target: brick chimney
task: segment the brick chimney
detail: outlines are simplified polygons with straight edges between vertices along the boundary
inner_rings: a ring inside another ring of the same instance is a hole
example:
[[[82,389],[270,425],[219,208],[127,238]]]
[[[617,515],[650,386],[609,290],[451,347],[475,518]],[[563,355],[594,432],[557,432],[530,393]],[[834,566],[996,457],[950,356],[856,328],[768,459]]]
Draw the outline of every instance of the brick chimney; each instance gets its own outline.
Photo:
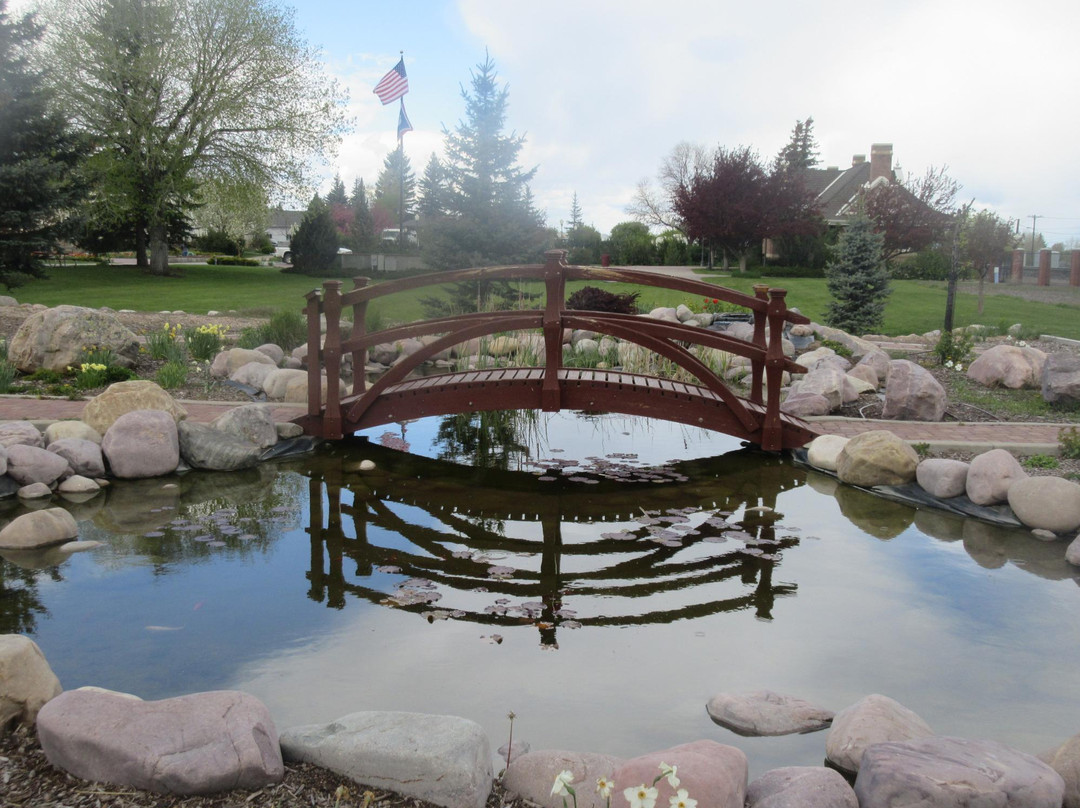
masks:
[[[884,177],[891,182],[895,179],[892,170],[893,148],[892,143],[878,143],[871,146],[871,155],[870,162],[871,166],[870,179],[871,182],[880,177]]]
[[[862,164],[866,162],[866,154],[853,154],[851,166],[855,167]]]

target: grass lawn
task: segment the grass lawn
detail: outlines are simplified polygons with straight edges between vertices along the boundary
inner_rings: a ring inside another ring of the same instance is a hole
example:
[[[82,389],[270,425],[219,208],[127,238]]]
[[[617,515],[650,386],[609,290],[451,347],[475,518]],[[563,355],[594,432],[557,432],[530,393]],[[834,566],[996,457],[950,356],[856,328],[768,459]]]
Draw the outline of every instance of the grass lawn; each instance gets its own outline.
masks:
[[[211,310],[235,310],[243,314],[264,315],[280,309],[302,310],[306,292],[323,284],[320,279],[288,274],[266,267],[224,267],[184,264],[182,277],[156,278],[133,266],[108,266],[84,265],[49,268],[49,279],[30,281],[13,291],[19,302],[55,305],[70,304],[142,311],[182,310],[196,315]],[[976,295],[962,294],[957,296],[956,326],[979,322],[991,326],[1020,322],[1030,331],[1080,339],[1080,317],[1075,306],[1040,303],[1009,296],[986,296],[983,315],[976,315]],[[922,333],[942,326],[946,292],[944,283],[894,280],[886,308],[884,334]],[[787,302],[817,322],[822,320],[830,298],[824,280],[791,278],[767,281],[788,290]],[[437,293],[437,287],[376,300],[371,307],[372,316],[386,324],[409,322],[424,317],[419,298]],[[697,303],[697,299],[679,292],[648,288],[641,289],[621,284],[604,284],[604,288],[612,292],[640,291],[639,309]],[[710,276],[702,279],[750,293],[760,280]],[[541,283],[522,285],[530,291],[542,291]],[[585,283],[568,283],[569,293]],[[345,280],[345,289],[351,288],[351,282]]]

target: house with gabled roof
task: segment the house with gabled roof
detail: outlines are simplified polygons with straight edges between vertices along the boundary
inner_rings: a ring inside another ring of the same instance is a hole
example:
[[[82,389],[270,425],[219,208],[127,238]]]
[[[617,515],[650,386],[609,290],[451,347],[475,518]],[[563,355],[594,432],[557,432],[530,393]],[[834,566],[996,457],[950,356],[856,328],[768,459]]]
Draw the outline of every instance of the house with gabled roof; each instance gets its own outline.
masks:
[[[834,166],[821,169],[815,168],[806,169],[805,176],[806,187],[815,194],[819,211],[831,227],[846,224],[860,195],[880,184],[898,182],[898,177],[893,168],[893,147],[891,143],[878,143],[871,146],[870,160],[863,154],[853,154],[851,167],[844,169]]]

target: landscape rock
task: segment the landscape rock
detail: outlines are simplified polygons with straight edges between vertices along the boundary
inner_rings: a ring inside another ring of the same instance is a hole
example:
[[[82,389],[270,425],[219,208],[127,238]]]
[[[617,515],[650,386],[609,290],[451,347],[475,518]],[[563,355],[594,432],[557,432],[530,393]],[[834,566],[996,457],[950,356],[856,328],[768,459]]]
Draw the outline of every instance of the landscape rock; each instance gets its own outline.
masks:
[[[965,493],[969,464],[958,460],[943,458],[928,458],[919,462],[916,471],[916,480],[923,489],[933,496],[944,499],[959,496]]]
[[[78,536],[78,529],[75,520],[68,511],[62,508],[47,508],[18,516],[0,530],[0,549],[22,550],[43,547],[68,541]]]
[[[993,449],[978,455],[971,461],[966,482],[966,494],[977,505],[991,505],[1006,502],[1009,488],[1016,482],[1028,476],[1014,456],[1005,449]]]
[[[624,763],[623,759],[608,755],[557,750],[536,750],[512,759],[501,784],[510,793],[544,808],[563,808],[562,797],[551,794],[554,775],[566,770],[571,771],[575,783],[582,783],[589,786],[577,789],[577,808],[607,808],[607,803],[592,786],[599,777],[610,777],[615,770]]]
[[[266,448],[277,443],[278,435],[271,407],[265,404],[247,404],[231,409],[214,419],[210,426],[218,430],[250,442],[261,448]]]
[[[1049,403],[1060,403],[1071,404],[1080,403],[1080,355],[1062,352],[1049,354],[1043,368],[1041,383],[1042,398]]]
[[[267,377],[277,369],[275,365],[258,362],[250,362],[241,366],[229,376],[230,380],[253,387],[260,390],[264,390],[264,383]]]
[[[463,718],[400,712],[359,712],[347,715],[330,723],[295,727],[285,730],[281,736],[281,746],[286,759],[312,763],[351,779],[378,788],[384,788],[450,808],[484,808],[492,783],[492,757],[487,736],[478,724]]]
[[[825,767],[782,767],[768,772],[749,784],[746,797],[746,808],[859,808],[855,792],[839,772]]]
[[[840,453],[849,441],[848,437],[838,435],[824,434],[815,438],[807,447],[807,459],[811,466],[828,471],[835,471]]]
[[[517,337],[504,336],[500,336],[491,340],[486,347],[486,351],[489,355],[497,357],[510,355],[518,352],[520,345]]]
[[[867,354],[880,351],[877,345],[865,339],[849,334],[845,331],[816,323],[811,323],[811,327],[820,338],[838,342],[846,348],[851,351],[853,361],[857,363]]]
[[[1080,566],[1080,536],[1071,542],[1066,549],[1065,557],[1067,562],[1075,566]]]
[[[92,479],[78,474],[74,474],[61,482],[57,490],[62,493],[71,494],[96,493],[100,490],[100,486]]]
[[[931,737],[904,742],[881,743],[868,748],[864,754],[855,787],[860,808],[889,808],[893,806],[932,806],[936,808],[965,808],[969,806],[1008,806],[1012,808],[1061,808],[1066,785],[1060,775],[1049,766],[1036,758],[993,741],[943,737]]]
[[[789,395],[780,406],[781,411],[797,417],[821,416],[829,414],[832,410],[829,400],[823,395],[816,393],[809,393],[797,392]]]
[[[104,461],[100,445],[100,440],[96,442],[80,438],[72,437],[68,438],[59,438],[49,443],[47,451],[55,454],[64,459],[70,467],[71,473],[92,478],[104,477],[106,473]]]
[[[290,422],[276,422],[275,427],[279,440],[285,440],[297,437],[303,434],[303,428],[298,424]]]
[[[822,361],[817,363],[814,367],[793,386],[792,394],[817,394],[823,396],[828,401],[831,411],[838,409],[842,406],[845,372],[832,362]]]
[[[276,730],[268,709],[254,697],[238,691],[212,691],[156,701],[143,701],[129,695],[96,689],[82,688],[60,694],[41,709],[37,725],[42,748],[51,764],[82,779],[164,793],[185,795],[208,794],[239,788],[256,789],[281,781],[284,771]]]
[[[102,451],[114,475],[118,477],[130,479],[152,477],[170,473],[176,469],[180,459],[177,423],[168,411],[156,410],[135,410],[121,414],[106,431],[102,443]]]
[[[859,380],[869,385],[871,389],[876,390],[880,383],[878,372],[873,365],[864,361],[854,366],[846,373],[850,377]]]
[[[1080,484],[1060,477],[1052,476],[1036,476],[1018,480],[1008,488],[1007,500],[1016,517],[1027,526],[1059,533],[1069,533],[1080,527]]]
[[[881,418],[888,419],[923,421],[941,421],[946,407],[946,394],[944,389],[928,370],[913,362],[903,359],[890,361],[885,388],[885,400]]]
[[[253,362],[272,365],[276,367],[277,363],[265,353],[254,349],[230,348],[220,352],[214,357],[210,369],[210,375],[215,378],[229,378],[243,365]]]
[[[842,396],[844,404],[848,404],[858,400],[862,395],[875,392],[877,387],[874,384],[852,375],[847,372],[844,376]]]
[[[37,644],[26,636],[15,634],[0,635],[0,731],[4,730],[13,722],[32,726],[36,721],[39,710],[49,701],[62,692],[62,687]]]
[[[714,722],[740,735],[749,737],[774,736],[812,732],[826,728],[832,722],[833,712],[812,704],[800,698],[767,690],[761,690],[748,693],[721,693],[713,696],[707,704],[707,711]]]
[[[267,343],[256,347],[256,350],[265,354],[272,359],[275,365],[280,365],[285,356],[285,352],[279,345],[272,343]]]
[[[112,384],[103,392],[86,403],[81,419],[102,437],[119,417],[129,412],[141,410],[158,410],[166,412],[176,421],[186,418],[188,413],[167,392],[154,382],[147,380],[133,380]]]
[[[915,713],[887,696],[873,693],[836,714],[826,739],[826,758],[844,772],[858,772],[865,750],[875,744],[894,741],[906,741],[933,736],[933,731],[925,721]]]
[[[698,803],[698,808],[743,808],[747,784],[748,766],[745,754],[737,748],[709,740],[700,740],[630,759],[613,772],[612,780],[619,785],[650,784],[660,772],[659,766],[663,762],[676,765],[681,785]],[[654,785],[659,790],[658,805],[666,806],[675,792],[665,778]]]
[[[1073,736],[1059,747],[1044,754],[1040,754],[1039,758],[1046,763],[1063,778],[1065,787],[1064,802],[1064,808],[1080,808],[1080,734]]]
[[[194,468],[219,471],[233,471],[254,466],[258,461],[262,448],[252,442],[217,429],[209,425],[185,421],[178,426],[178,435],[180,455],[187,464]]]
[[[24,421],[12,421],[0,423],[0,446],[5,448],[15,445],[26,445],[41,448],[45,447],[45,440],[41,431],[31,423]]]
[[[22,500],[35,500],[48,498],[52,496],[52,489],[46,484],[39,482],[35,482],[23,486],[18,489],[16,493],[17,497]]]
[[[390,365],[394,363],[399,353],[398,348],[392,344],[386,343],[371,346],[368,350],[368,361],[384,365]],[[306,353],[302,358],[306,360]],[[307,346],[300,346],[306,348]]]
[[[70,366],[78,366],[84,346],[94,345],[112,351],[119,365],[132,368],[138,355],[139,345],[136,335],[124,326],[115,315],[97,310],[78,306],[63,305],[30,314],[16,332],[8,345],[8,358],[21,372],[28,373],[41,369],[63,372]]]
[[[308,380],[305,372],[303,378],[290,380],[285,388],[283,401],[287,403],[306,403],[308,394]],[[320,395],[323,402],[327,402],[328,384],[328,378],[324,375],[320,377],[321,381],[320,387],[321,391]],[[338,391],[339,399],[347,395],[347,388],[344,381],[338,380]]]
[[[40,482],[49,485],[71,472],[68,460],[61,456],[46,449],[22,444],[15,444],[7,448],[7,475],[22,485]]]
[[[879,348],[875,347],[874,349],[868,352],[856,363],[855,368],[862,366],[868,366],[874,370],[877,375],[878,385],[886,383],[892,359],[889,354]]]
[[[1047,354],[1032,347],[1001,344],[987,349],[968,366],[966,373],[969,378],[987,387],[1003,386],[1010,389],[1033,388],[1040,388],[1042,383],[1043,369],[1047,359]]]
[[[872,430],[852,437],[841,451],[837,459],[837,475],[842,482],[863,487],[871,487],[877,485],[901,485],[914,479],[919,459],[915,451],[905,442],[888,430]]]
[[[101,434],[81,420],[66,420],[54,422],[48,425],[44,432],[45,447],[49,448],[55,441],[68,438],[90,441],[100,445],[102,438]]]
[[[307,370],[275,369],[263,379],[263,388],[268,398],[272,400],[284,400],[288,385],[297,379],[307,379]]]
[[[845,358],[838,355],[833,349],[826,347],[821,347],[801,354],[798,358],[798,363],[810,371],[820,363],[824,362],[835,365],[845,372],[852,366],[850,361]]]

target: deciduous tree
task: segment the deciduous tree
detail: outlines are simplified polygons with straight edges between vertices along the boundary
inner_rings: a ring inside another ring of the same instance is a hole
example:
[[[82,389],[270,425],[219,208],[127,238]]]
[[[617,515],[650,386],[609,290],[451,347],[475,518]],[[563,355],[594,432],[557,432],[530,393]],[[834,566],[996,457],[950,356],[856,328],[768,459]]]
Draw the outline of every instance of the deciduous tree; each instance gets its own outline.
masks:
[[[947,175],[947,167],[936,168],[931,166],[924,174],[905,183],[883,182],[869,189],[863,198],[863,212],[872,220],[883,237],[882,254],[886,262],[903,253],[921,251],[941,241],[948,232],[955,209],[955,200],[961,185]]]
[[[975,271],[979,277],[978,314],[983,312],[984,284],[987,276],[994,266],[1002,265],[1006,252],[1014,247],[1015,239],[1011,222],[1003,219],[990,210],[983,210],[966,220],[960,234],[961,243],[960,248],[962,257]]]

